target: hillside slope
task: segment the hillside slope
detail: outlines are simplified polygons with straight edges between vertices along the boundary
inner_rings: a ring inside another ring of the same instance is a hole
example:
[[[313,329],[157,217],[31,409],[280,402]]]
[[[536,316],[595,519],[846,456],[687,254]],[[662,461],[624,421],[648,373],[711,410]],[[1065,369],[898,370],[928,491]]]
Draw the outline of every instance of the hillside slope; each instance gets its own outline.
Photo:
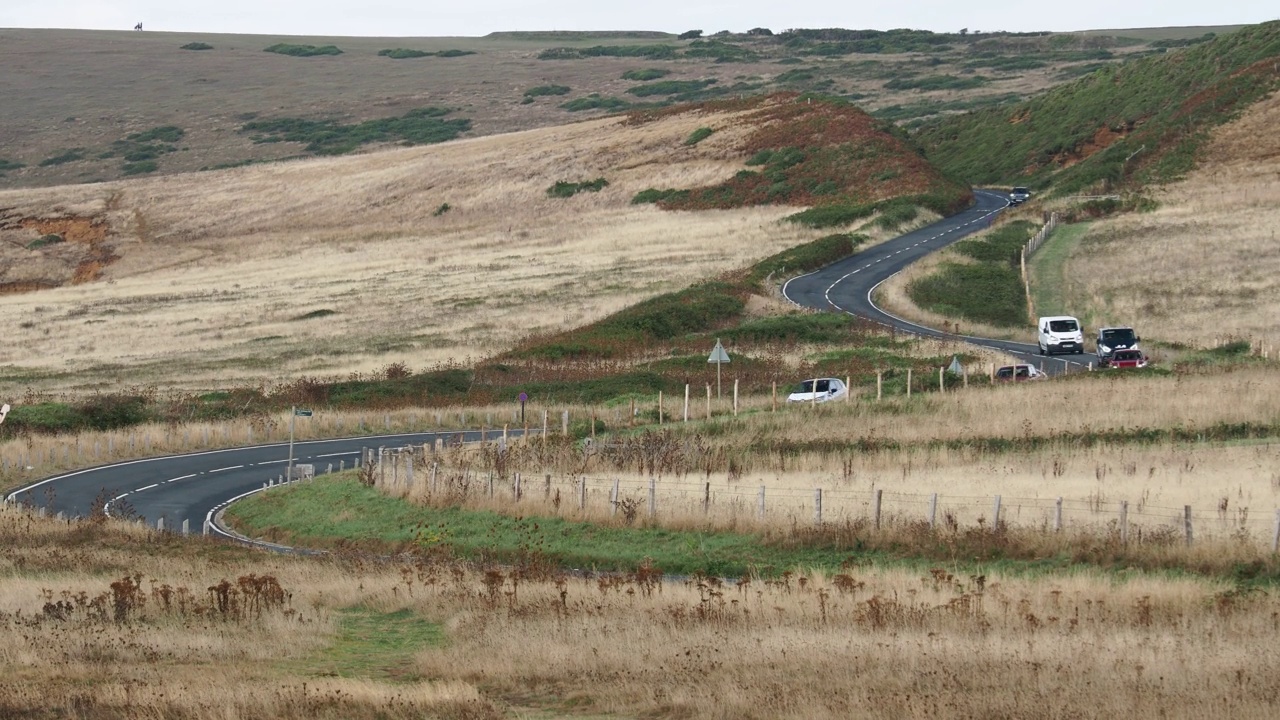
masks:
[[[952,117],[925,126],[915,135],[933,161],[948,172],[976,184],[990,183],[1053,184],[1056,192],[1069,193],[1097,185],[1102,189],[1134,181],[1147,182],[1174,179],[1192,168],[1206,131],[1228,120],[1280,85],[1280,21],[1257,25],[1187,48],[1107,67],[1022,103]]]

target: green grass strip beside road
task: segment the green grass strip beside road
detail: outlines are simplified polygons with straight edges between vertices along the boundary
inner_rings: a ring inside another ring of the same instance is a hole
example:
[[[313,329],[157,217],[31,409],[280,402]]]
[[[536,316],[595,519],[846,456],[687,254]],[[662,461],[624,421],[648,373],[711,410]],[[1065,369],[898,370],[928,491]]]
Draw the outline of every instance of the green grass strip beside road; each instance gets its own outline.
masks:
[[[1088,319],[1082,316],[1086,308],[1069,307],[1066,268],[1068,259],[1081,238],[1087,233],[1091,223],[1061,224],[1030,259],[1028,268],[1033,302],[1038,316],[1069,315],[1077,317],[1088,326]]]
[[[513,562],[536,555],[564,568],[616,571],[634,570],[648,558],[665,573],[683,574],[703,573],[737,578],[755,572],[770,576],[796,567],[837,569],[852,553],[824,548],[788,548],[772,544],[755,535],[672,530],[656,527],[613,527],[550,517],[521,518],[485,511],[420,506],[387,496],[348,477],[327,477],[253,496],[232,506],[226,514],[235,527],[246,534],[312,547],[357,546],[374,550],[445,547],[455,555],[466,559]]]

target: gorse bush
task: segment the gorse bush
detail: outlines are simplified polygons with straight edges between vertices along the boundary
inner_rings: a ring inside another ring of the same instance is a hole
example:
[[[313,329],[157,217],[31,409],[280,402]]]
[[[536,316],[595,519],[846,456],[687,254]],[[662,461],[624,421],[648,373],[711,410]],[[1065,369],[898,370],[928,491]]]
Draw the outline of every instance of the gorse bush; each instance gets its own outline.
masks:
[[[453,111],[444,108],[430,107],[411,111],[400,117],[372,120],[352,125],[343,124],[333,120],[309,120],[297,118],[281,118],[249,122],[240,128],[242,132],[255,133],[253,139],[255,143],[286,142],[306,143],[307,151],[323,155],[336,155],[348,153],[363,145],[378,142],[397,142],[407,145],[430,144],[443,142],[454,139],[471,128],[470,119],[443,119]]]
[[[674,95],[699,91],[716,83],[716,78],[701,80],[681,81],[673,80],[661,81],[633,87],[627,90],[627,93],[640,97],[646,97],[660,95]]]
[[[607,180],[603,178],[598,178],[594,180],[578,182],[558,181],[546,190],[548,197],[563,198],[568,198],[573,196],[580,192],[598,192],[609,184]]]
[[[685,140],[684,144],[687,146],[695,145],[709,137],[714,133],[714,129],[707,127],[701,127],[692,132],[689,137]]]
[[[670,74],[671,70],[652,68],[629,70],[622,74],[623,79],[641,82],[646,82],[659,79]]]
[[[181,49],[195,51],[211,50],[215,48],[211,45],[203,42],[191,42],[179,47]]]
[[[395,48],[393,49],[383,49],[378,52],[378,56],[394,59],[409,59],[434,56],[434,52],[402,48]]]
[[[307,57],[327,55],[341,55],[343,51],[332,45],[321,46],[297,44],[278,43],[264,48],[264,52],[300,57]]]
[[[671,59],[677,57],[678,48],[671,45],[652,45],[595,46],[584,48],[551,48],[540,53],[538,57],[542,60],[556,60],[579,59],[590,57],[641,57],[653,59]]]
[[[569,86],[550,84],[552,85],[543,85],[530,88],[524,92],[524,96],[529,98],[547,96],[560,96],[568,94],[571,90]]]
[[[86,157],[86,150],[83,148],[73,148],[52,156],[40,161],[39,166],[44,167],[55,166],[81,160]]]
[[[632,104],[624,100],[614,97],[608,97],[593,93],[585,97],[579,98],[563,103],[559,107],[570,112],[576,112],[589,110],[602,109],[610,111],[618,111],[630,109]]]
[[[663,189],[654,189],[650,188],[642,191],[633,196],[631,204],[648,204],[657,203],[669,200],[687,198],[691,192],[687,190]]]

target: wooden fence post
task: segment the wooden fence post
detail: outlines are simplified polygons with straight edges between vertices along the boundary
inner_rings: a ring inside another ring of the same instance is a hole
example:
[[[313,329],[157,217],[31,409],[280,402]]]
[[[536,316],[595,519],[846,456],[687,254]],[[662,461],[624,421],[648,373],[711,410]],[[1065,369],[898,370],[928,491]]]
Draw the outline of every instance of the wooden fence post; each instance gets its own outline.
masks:
[[[878,530],[881,526],[881,513],[882,495],[883,491],[880,489],[875,489],[873,497],[873,509],[874,527]]]
[[[628,425],[630,427],[634,427],[635,422],[636,410],[636,402],[634,396],[630,403],[630,413]]]
[[[733,416],[737,418],[738,412],[738,402],[739,380],[735,377],[733,389]]]
[[[766,508],[765,499],[766,487],[762,485],[759,486],[757,502],[757,514],[759,519],[763,519],[765,516]]]
[[[586,501],[586,487],[587,479],[585,475],[581,477],[579,487],[579,511],[585,511]]]
[[[823,523],[822,514],[822,488],[816,488],[814,495],[814,516],[815,524],[820,525]]]
[[[968,389],[968,370],[967,366],[962,366],[962,378],[963,388]]]
[[[936,517],[938,494],[936,493],[932,493],[930,499],[928,520],[930,529],[932,530],[936,529]]]
[[[690,389],[690,385],[686,382],[684,393],[684,401],[683,420],[686,424],[689,419],[689,407]]]
[[[996,495],[994,499],[992,526],[992,531],[997,532],[999,528],[1001,505],[1001,495]]]
[[[939,393],[945,392],[945,377],[944,375],[945,371],[945,367],[940,367],[938,379],[939,379]]]
[[[1184,525],[1185,541],[1187,546],[1191,546],[1193,542],[1192,515],[1191,505],[1184,505]]]
[[[611,517],[616,515],[619,497],[619,486],[620,482],[618,478],[615,478],[612,486],[610,503],[611,507],[610,512]]]
[[[906,395],[907,398],[910,398],[911,394],[912,387],[912,376],[913,372],[912,368],[908,368],[907,372]]]
[[[771,391],[772,395],[771,412],[776,412],[777,408],[777,384],[775,380],[772,384],[772,389]]]
[[[1273,553],[1280,551],[1280,510],[1276,510],[1275,527],[1273,534],[1272,549]]]
[[[1060,532],[1062,528],[1063,514],[1063,497],[1059,497],[1056,499],[1054,516],[1053,527],[1055,533]]]
[[[569,411],[565,409],[562,413],[562,436],[568,436],[569,432]]]
[[[663,391],[660,390],[658,396],[658,421],[660,426],[664,424],[663,394]]]
[[[995,372],[995,368],[994,363],[989,363],[988,365],[989,383],[994,384]]]
[[[493,498],[495,494],[495,487],[494,476],[491,471],[488,476],[487,483],[487,493],[489,498]]]
[[[1128,541],[1128,500],[1120,502],[1120,520],[1119,518],[1120,532],[1122,545],[1127,545]]]
[[[711,486],[711,482],[705,482],[703,505],[704,515],[709,514],[709,509],[711,498],[711,494],[710,490]],[[1280,511],[1278,511],[1278,516],[1280,516]]]
[[[517,472],[514,475],[514,486],[513,493],[515,502],[519,502],[522,498],[522,478],[521,473]]]
[[[649,517],[652,518],[656,517],[656,478],[651,476],[649,480],[648,497],[648,509]]]
[[[878,369],[876,373],[876,397],[877,401],[882,400],[882,371]]]
[[[712,396],[711,387],[708,383],[706,386],[706,418],[709,420],[712,416],[712,406],[711,408]]]
[[[846,376],[846,381],[845,385],[846,389],[845,401],[846,403],[851,402],[852,393],[851,382],[851,376]]]

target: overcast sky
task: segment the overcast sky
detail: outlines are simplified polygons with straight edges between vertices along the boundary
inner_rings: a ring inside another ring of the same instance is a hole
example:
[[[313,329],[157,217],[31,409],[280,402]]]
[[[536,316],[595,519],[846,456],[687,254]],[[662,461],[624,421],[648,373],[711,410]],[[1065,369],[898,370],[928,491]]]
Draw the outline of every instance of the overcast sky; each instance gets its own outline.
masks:
[[[399,36],[476,36],[504,30],[653,30],[680,32],[690,29],[744,31],[758,26],[773,29],[833,27],[868,29],[916,28],[937,31],[977,30],[986,31],[1071,30],[1171,26],[1249,24],[1280,18],[1280,3],[1275,0],[1071,0],[874,0],[867,2],[748,0],[729,1],[649,0],[612,2],[608,0],[457,0],[429,3],[398,0],[224,0],[195,2],[175,0],[0,0],[0,27],[127,29],[142,21],[146,30],[259,34]]]

